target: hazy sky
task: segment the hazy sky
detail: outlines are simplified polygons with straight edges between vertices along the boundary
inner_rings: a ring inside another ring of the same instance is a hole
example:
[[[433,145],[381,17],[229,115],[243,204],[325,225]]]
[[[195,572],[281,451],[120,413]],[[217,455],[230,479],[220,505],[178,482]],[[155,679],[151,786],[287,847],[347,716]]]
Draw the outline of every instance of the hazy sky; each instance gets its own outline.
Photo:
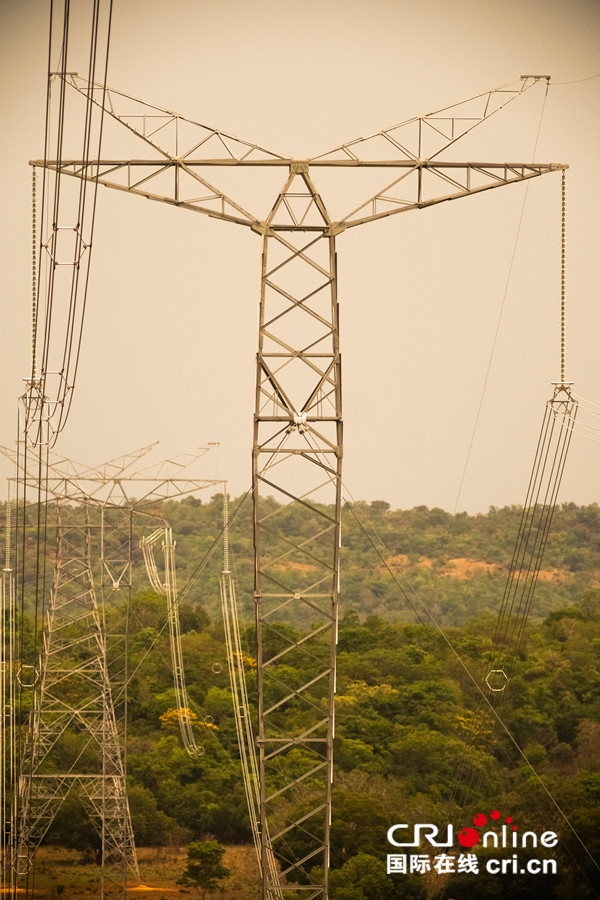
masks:
[[[600,5],[594,0],[479,0],[436,0],[426,3],[343,0],[205,0],[115,0],[109,85],[271,149],[302,158],[529,74],[551,74],[535,160],[568,163],[568,375],[578,393],[600,407],[599,210],[600,78],[581,80],[600,73]],[[531,180],[511,276],[506,289],[526,185],[511,186],[358,228],[341,235],[338,242],[345,422],[345,482],[357,499],[386,499],[398,508],[422,504],[475,511],[523,501],[544,405],[558,376],[558,315],[560,260],[560,175]],[[83,351],[72,414],[57,450],[91,465],[159,439],[163,457],[216,440],[221,450],[205,474],[229,478],[233,494],[249,487],[261,240],[249,230],[116,192],[100,189]],[[0,444],[15,441],[17,400],[30,364],[31,196],[29,159],[42,157],[49,4],[46,0],[0,0],[1,154],[2,379]],[[465,160],[531,162],[543,106],[545,88],[540,84],[483,128],[476,144],[462,144]],[[560,500],[597,502],[600,442],[575,435]],[[498,322],[498,337],[462,493],[458,493]],[[70,67],[84,73],[88,46],[75,33]],[[11,474],[8,464],[0,463],[0,476]],[[276,198],[265,194],[265,209]]]

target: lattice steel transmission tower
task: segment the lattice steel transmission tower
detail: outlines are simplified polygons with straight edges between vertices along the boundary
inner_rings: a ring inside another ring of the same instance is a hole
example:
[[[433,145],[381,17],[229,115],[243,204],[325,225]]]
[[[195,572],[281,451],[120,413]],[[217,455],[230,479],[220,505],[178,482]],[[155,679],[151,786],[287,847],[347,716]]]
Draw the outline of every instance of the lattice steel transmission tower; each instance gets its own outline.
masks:
[[[62,502],[58,506],[56,564],[45,629],[39,676],[39,690],[35,692],[33,716],[21,762],[18,805],[16,859],[17,879],[28,876],[34,854],[67,796],[76,793],[99,834],[102,845],[103,885],[113,867],[124,877],[140,878],[125,785],[125,774],[107,657],[107,647],[102,607],[97,600],[92,569],[91,548],[94,527],[89,503],[81,509]],[[72,762],[66,771],[56,767],[55,753]],[[128,574],[124,573],[124,585],[130,586]]]
[[[94,469],[84,467],[63,459],[54,462],[42,476],[44,488],[57,503],[55,571],[43,633],[43,644],[38,666],[28,679],[32,697],[32,712],[24,746],[20,754],[18,791],[12,827],[14,886],[27,885],[37,849],[68,795],[77,794],[100,839],[102,867],[101,896],[115,891],[114,881],[119,882],[124,897],[128,878],[140,879],[126,788],[127,668],[127,624],[133,572],[132,547],[135,524],[162,521],[146,508],[168,498],[176,498],[223,481],[177,476],[203,454],[198,452],[131,474],[129,468],[151,450],[152,445]],[[0,450],[19,466],[19,457],[4,447]],[[38,478],[23,473],[28,485],[36,487]],[[99,552],[99,565],[92,552],[93,545]],[[177,612],[169,608],[169,622]],[[114,621],[122,621],[120,628],[115,628]]]
[[[260,238],[262,261],[253,443],[254,589],[257,634],[259,714],[256,742],[259,754],[260,830],[264,898],[270,900],[301,891],[307,900],[327,897],[331,811],[335,679],[340,557],[342,442],[342,409],[336,240],[345,230],[383,218],[514,183],[567,167],[561,164],[459,162],[452,159],[454,144],[546,76],[524,76],[516,83],[485,92],[466,101],[348,143],[312,159],[293,159],[185,118],[74,75],[62,76],[83,98],[90,93],[108,117],[139,139],[140,156],[132,160],[116,154],[100,160],[81,159],[37,160],[58,176],[68,175],[247,227]],[[284,170],[266,219],[246,209],[212,181],[231,168]],[[381,175],[380,187],[369,190],[356,208],[334,221],[314,176],[335,169],[351,177],[367,170]],[[296,539],[289,529],[288,501],[300,507],[310,527],[310,538]],[[273,853],[278,862],[278,872],[268,863]],[[111,139],[105,130],[103,154]],[[292,671],[303,672],[297,681],[290,677]],[[275,509],[268,496],[283,502]],[[325,874],[314,877],[315,866]]]

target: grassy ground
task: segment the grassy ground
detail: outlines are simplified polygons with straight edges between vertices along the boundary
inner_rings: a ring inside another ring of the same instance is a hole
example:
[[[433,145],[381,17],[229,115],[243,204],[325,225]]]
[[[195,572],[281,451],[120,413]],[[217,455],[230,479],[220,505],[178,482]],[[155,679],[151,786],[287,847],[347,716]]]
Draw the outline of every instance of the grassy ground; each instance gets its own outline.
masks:
[[[99,866],[82,860],[81,853],[54,847],[42,847],[37,853],[33,897],[48,900],[88,900],[101,897],[101,875]],[[179,898],[198,898],[202,895],[198,889],[183,887],[176,883],[185,868],[186,858],[185,850],[162,848],[138,848],[141,885],[129,880],[126,896],[132,900],[172,900]],[[222,884],[222,889],[209,896],[223,900],[257,900],[261,892],[255,853],[253,846],[229,846],[226,851],[223,861],[232,874]],[[105,893],[109,896],[114,893],[115,898],[122,896],[122,882],[106,884]]]

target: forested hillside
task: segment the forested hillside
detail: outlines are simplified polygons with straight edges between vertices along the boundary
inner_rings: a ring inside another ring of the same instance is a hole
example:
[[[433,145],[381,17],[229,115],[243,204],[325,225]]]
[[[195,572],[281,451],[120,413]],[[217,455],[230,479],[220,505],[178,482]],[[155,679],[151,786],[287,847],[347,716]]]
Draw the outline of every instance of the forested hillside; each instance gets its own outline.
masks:
[[[339,636],[330,900],[391,900],[414,897],[491,898],[507,896],[508,880],[485,874],[386,875],[387,829],[395,823],[454,823],[457,829],[471,825],[473,814],[499,810],[524,829],[556,831],[559,844],[545,855],[557,859],[557,875],[510,877],[511,898],[598,897],[600,839],[600,508],[567,505],[556,510],[533,606],[498,719],[482,710],[479,688],[490,666],[492,638],[521,513],[520,508],[492,509],[485,515],[453,517],[439,509],[392,510],[383,501],[347,507],[344,512],[342,593]],[[158,512],[168,520],[176,537],[183,654],[196,734],[207,752],[195,760],[182,748],[170,662],[165,600],[146,587],[140,566],[129,614],[128,790],[136,838],[140,845],[184,843],[211,835],[227,845],[251,842],[239,765],[218,594],[222,497],[203,503],[195,499],[165,504]],[[252,607],[250,502],[233,502],[232,545],[242,615],[247,683],[253,703],[255,659]],[[47,840],[78,849],[93,848],[96,838],[76,800],[66,802]],[[294,747],[283,759],[282,783],[288,781],[303,751]],[[310,778],[288,802],[295,815],[311,794]],[[302,535],[302,512],[289,507],[289,534]],[[108,614],[108,629],[121,630],[122,608]],[[292,651],[286,655],[284,668],[299,664]],[[32,634],[32,620],[25,616],[25,632]],[[283,679],[294,682],[294,673],[281,671]],[[324,702],[316,685],[311,699]]]
[[[363,615],[377,614],[389,621],[416,619],[405,595],[417,593],[440,623],[456,625],[486,611],[497,612],[503,592],[522,513],[521,507],[491,508],[486,515],[450,514],[438,508],[417,507],[411,510],[392,510],[385,501],[359,503],[344,506],[342,532],[342,611],[355,610]],[[545,550],[531,615],[536,619],[577,600],[586,591],[600,586],[600,506],[566,504],[556,509]],[[220,564],[218,551],[194,586],[188,583],[197,565],[210,550],[222,527],[222,497],[217,494],[208,504],[192,498],[163,505],[162,512],[172,526],[177,543],[178,581],[189,599],[199,603],[212,615],[218,595],[217,581]],[[250,499],[232,501],[232,551],[240,595],[246,611],[252,614],[252,532]],[[301,537],[306,512],[299,504],[288,505],[286,526],[288,535]]]
[[[487,514],[450,514],[438,508],[417,507],[411,510],[392,510],[385,501],[344,505],[342,532],[342,613],[352,609],[363,615],[377,614],[389,621],[416,620],[407,595],[419,604],[423,601],[441,624],[459,624],[486,611],[497,612],[502,595],[523,510],[520,506],[490,509]],[[208,503],[194,497],[144,507],[144,515],[134,515],[135,589],[144,590],[148,585],[137,541],[164,520],[171,525],[175,539],[179,590],[183,598],[214,616],[218,603],[218,581],[221,568],[223,513],[222,495],[215,494]],[[535,620],[578,599],[588,590],[600,587],[600,507],[596,504],[582,507],[569,503],[556,508],[544,554],[531,615]],[[248,615],[252,615],[253,562],[251,502],[248,495],[231,501],[231,549],[241,605]],[[30,551],[25,559],[26,595],[33,581],[36,534],[35,506],[29,507],[26,543]],[[301,539],[307,518],[307,510],[297,503],[286,507],[286,532]],[[46,541],[48,578],[55,553],[52,507],[50,503]]]

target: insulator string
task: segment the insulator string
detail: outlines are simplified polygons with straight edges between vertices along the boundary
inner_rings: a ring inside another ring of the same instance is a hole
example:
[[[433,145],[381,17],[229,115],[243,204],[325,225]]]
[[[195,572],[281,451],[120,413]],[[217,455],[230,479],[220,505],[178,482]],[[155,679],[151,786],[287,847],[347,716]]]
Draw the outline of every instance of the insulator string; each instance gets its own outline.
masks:
[[[566,173],[563,168],[561,175],[561,276],[560,299],[560,379],[561,383],[565,383],[566,334]]]
[[[36,167],[33,165],[32,172],[32,357],[31,376],[33,381],[36,376],[36,354],[37,332],[38,293],[37,276],[37,235],[36,182]]]

